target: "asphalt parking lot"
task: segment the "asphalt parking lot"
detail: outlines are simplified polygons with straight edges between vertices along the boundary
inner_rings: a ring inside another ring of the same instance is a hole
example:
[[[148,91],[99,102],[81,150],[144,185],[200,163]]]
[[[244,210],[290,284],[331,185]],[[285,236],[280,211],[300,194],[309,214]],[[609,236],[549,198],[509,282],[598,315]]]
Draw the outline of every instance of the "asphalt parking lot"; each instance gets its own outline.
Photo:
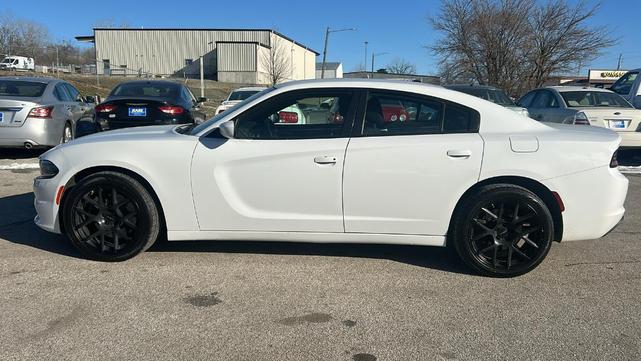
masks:
[[[41,231],[32,222],[34,214],[32,188],[37,152],[3,152],[0,161],[0,360],[44,359],[59,360],[125,359],[150,360],[166,359],[215,360],[528,360],[549,359],[593,360],[640,360],[641,356],[641,175],[629,174],[630,184],[625,221],[614,231],[601,240],[554,244],[548,258],[533,272],[515,279],[491,279],[472,275],[443,249],[411,246],[294,244],[280,243],[185,242],[156,245],[150,251],[124,263],[108,264],[83,260],[64,238]],[[633,170],[641,164],[640,154],[628,152],[622,158],[622,164]]]

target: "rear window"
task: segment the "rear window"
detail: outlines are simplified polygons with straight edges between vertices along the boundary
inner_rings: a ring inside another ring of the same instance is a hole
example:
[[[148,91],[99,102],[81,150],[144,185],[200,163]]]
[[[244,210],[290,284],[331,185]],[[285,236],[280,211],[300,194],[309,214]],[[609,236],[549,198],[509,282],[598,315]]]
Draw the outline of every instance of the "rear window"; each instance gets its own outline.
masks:
[[[34,98],[41,97],[47,87],[47,83],[33,82],[28,81],[6,80],[0,80],[0,96],[30,97]]]
[[[143,97],[154,97],[165,98],[169,97],[174,98],[178,96],[180,86],[172,84],[155,84],[145,83],[139,84],[131,83],[129,84],[120,84],[111,92],[110,96],[120,96]]]
[[[255,94],[259,92],[260,91],[235,91],[230,94],[230,95],[228,100],[231,101],[244,100]]]
[[[561,94],[568,107],[619,107],[630,108],[631,106],[628,102],[619,95],[614,93],[597,91],[574,91],[572,92],[561,92]]]

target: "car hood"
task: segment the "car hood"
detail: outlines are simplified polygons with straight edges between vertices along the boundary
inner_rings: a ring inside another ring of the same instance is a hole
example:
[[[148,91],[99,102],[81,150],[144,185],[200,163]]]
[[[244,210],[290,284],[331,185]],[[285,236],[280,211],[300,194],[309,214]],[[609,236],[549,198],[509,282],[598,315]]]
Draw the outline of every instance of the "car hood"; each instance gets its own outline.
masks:
[[[127,141],[133,142],[137,141],[156,140],[163,138],[170,138],[184,135],[175,132],[176,125],[160,125],[158,126],[147,126],[127,128],[96,133],[78,138],[68,143],[64,144],[58,147],[64,147],[82,144],[87,144],[100,142]]]

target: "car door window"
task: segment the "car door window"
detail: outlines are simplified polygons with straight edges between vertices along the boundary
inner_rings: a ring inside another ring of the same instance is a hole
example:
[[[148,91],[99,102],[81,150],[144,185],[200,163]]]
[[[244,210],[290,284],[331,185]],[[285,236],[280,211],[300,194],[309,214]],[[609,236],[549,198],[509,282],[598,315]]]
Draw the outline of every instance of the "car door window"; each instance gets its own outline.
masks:
[[[62,101],[63,102],[71,102],[74,100],[73,99],[66,88],[64,87],[62,83],[55,85],[54,92],[54,94],[58,100]]]
[[[410,94],[378,92],[371,92],[368,96],[365,110],[362,135],[369,136],[412,135],[449,133],[472,132],[478,129],[478,113],[466,107],[450,102],[434,98],[422,97]]]
[[[320,91],[292,94],[279,95],[252,110],[240,115],[235,121],[235,138],[244,139],[311,139],[344,137],[348,134],[347,128],[351,127],[350,114],[352,91],[342,91],[324,90]]]
[[[195,97],[189,88],[185,87],[183,87],[183,91],[185,99],[189,102],[194,103],[192,104],[197,104],[197,101]]]
[[[71,85],[67,83],[62,84],[69,94],[72,100],[70,101],[82,101],[81,98],[80,93],[76,88]]]
[[[549,91],[540,91],[538,95],[533,102],[532,105],[533,108],[554,108],[558,107],[558,102],[555,96]]]
[[[632,87],[637,79],[639,72],[629,72],[616,81],[611,87],[610,89],[615,92],[622,95],[627,95],[631,92]]]

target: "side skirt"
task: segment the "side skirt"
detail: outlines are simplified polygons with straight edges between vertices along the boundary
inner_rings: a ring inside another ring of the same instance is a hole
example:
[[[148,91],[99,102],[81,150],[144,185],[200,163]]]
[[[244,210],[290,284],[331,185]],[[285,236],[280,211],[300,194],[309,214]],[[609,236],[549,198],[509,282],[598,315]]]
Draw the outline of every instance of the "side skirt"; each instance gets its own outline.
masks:
[[[358,233],[329,233],[307,232],[262,232],[240,231],[168,231],[168,240],[173,241],[208,240],[243,241],[269,241],[292,242],[329,243],[361,243],[384,244],[421,245],[430,246],[445,246],[445,236],[408,235],[400,234],[380,234]]]

